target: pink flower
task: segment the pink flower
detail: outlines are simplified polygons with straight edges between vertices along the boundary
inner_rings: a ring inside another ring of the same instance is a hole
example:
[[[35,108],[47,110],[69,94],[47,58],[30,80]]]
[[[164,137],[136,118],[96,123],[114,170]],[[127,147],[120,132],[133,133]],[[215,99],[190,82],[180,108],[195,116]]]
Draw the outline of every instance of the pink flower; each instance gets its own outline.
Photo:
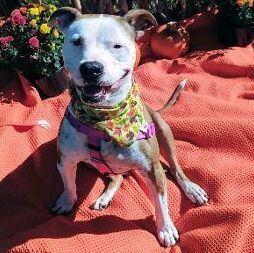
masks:
[[[14,25],[25,25],[27,22],[27,20],[26,16],[23,16],[20,11],[21,10],[16,10],[12,11],[10,19],[11,24]]]
[[[4,37],[0,37],[0,44],[4,47],[11,42],[15,40],[14,39],[12,36],[8,36]]]
[[[16,9],[11,12],[11,16],[14,16],[20,14],[20,10]]]
[[[28,42],[29,42],[30,46],[31,46],[36,49],[39,47],[40,43],[40,42],[37,37],[38,36],[33,36],[35,37],[31,37]]]

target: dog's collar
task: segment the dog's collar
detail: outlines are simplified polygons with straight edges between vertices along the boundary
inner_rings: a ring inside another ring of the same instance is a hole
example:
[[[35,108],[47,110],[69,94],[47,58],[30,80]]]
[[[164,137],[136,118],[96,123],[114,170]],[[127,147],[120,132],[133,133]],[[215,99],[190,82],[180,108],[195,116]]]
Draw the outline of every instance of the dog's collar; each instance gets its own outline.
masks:
[[[87,135],[91,140],[90,139],[90,144],[93,145],[97,146],[99,145],[101,140],[105,141],[106,142],[110,142],[112,139],[104,132],[98,129],[83,123],[77,119],[70,113],[68,109],[67,109],[65,113],[65,117],[72,126],[73,127],[79,132]],[[154,136],[155,134],[155,126],[153,122],[152,122],[148,124],[144,124],[144,125],[140,130],[138,135],[137,136],[136,140],[148,139]]]
[[[140,98],[139,94],[138,85],[134,82],[129,93],[125,99],[116,105],[110,108],[99,108],[93,107],[83,103],[79,98],[72,105],[73,113],[78,120],[84,124],[103,132],[121,146],[131,146],[137,138],[141,129],[144,126],[145,122],[143,111],[143,105]]]

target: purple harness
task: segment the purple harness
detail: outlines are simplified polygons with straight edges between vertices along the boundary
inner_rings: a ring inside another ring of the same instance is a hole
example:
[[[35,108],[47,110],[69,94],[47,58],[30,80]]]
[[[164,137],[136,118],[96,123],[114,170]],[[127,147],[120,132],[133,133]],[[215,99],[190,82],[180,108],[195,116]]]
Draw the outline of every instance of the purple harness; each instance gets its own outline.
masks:
[[[106,175],[115,174],[102,160],[100,152],[101,148],[100,144],[102,140],[103,141],[109,142],[111,139],[108,135],[103,132],[102,131],[95,128],[87,125],[75,118],[67,109],[65,115],[66,118],[69,122],[77,131],[87,135],[88,139],[88,145],[91,162],[94,167],[102,174]],[[136,139],[137,140],[148,139],[155,135],[155,126],[153,122],[151,122],[147,127],[141,130],[140,131]]]

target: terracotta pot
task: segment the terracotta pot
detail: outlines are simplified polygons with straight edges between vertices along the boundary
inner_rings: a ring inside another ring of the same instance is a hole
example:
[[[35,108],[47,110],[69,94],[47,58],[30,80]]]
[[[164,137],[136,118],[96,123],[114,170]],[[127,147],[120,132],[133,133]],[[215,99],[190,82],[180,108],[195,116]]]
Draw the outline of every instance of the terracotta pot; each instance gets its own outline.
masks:
[[[155,34],[152,36],[151,41],[151,47],[154,54],[156,56],[159,58],[165,58],[172,59],[180,57],[188,51],[190,42],[189,34],[183,27],[176,23],[168,23],[157,28]]]
[[[45,77],[41,79],[35,81],[36,86],[38,86],[40,91],[47,97],[52,97],[60,95],[62,93],[68,88],[71,77],[69,73],[63,68],[62,68],[53,75],[49,77]]]

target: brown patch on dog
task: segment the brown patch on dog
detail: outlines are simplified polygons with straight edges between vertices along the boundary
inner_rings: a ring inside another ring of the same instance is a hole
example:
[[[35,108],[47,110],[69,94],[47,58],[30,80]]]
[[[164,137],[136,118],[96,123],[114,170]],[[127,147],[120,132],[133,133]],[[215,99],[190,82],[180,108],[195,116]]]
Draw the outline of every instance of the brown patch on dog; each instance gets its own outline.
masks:
[[[154,16],[148,11],[143,9],[138,9],[140,10],[131,10],[126,14],[124,15],[124,19],[133,27],[135,31],[142,31],[152,26],[158,27],[158,24]]]
[[[140,143],[139,147],[140,151],[144,154],[148,161],[150,161],[151,164],[158,160],[159,158],[159,147],[156,136],[153,136],[153,137],[139,141]],[[143,105],[143,111],[145,120],[148,124],[152,122],[152,119],[145,105]]]
[[[64,7],[60,8],[54,12],[52,14],[49,19],[48,24],[51,27],[59,26],[62,28],[64,28],[70,25],[73,21],[77,20],[80,16],[82,16],[81,12],[77,9],[69,7]],[[63,17],[60,21],[59,18],[61,16]]]
[[[164,120],[159,113],[151,109],[148,105],[144,104],[144,116],[147,123],[153,122],[155,124],[156,132],[156,136],[146,140],[141,141],[140,146],[140,150],[145,154],[146,158],[150,161],[152,165],[152,169],[148,174],[149,178],[153,181],[157,188],[157,192],[163,193],[166,188],[165,173],[160,163],[160,151],[170,165],[169,170],[176,180],[176,176],[177,177],[184,181],[190,181],[184,173],[176,158],[174,140],[172,132],[168,124]]]
[[[163,156],[169,164],[170,166],[170,172],[175,179],[177,175],[179,177],[183,180],[189,180],[182,170],[176,158],[176,149],[175,147],[173,134],[169,126],[164,120],[159,113],[153,110],[148,106],[146,104],[146,108],[155,125],[156,130],[156,134],[161,151],[161,152]]]
[[[166,189],[166,178],[165,173],[160,163],[160,151],[158,141],[155,135],[153,137],[146,140],[144,140],[140,141],[139,150],[145,155],[147,160],[151,163],[151,169],[148,173],[147,171],[147,176],[151,179],[153,183],[156,187],[158,193],[164,193]],[[144,105],[144,114],[145,120],[148,124],[149,123],[153,120],[150,114],[147,109],[146,105]]]
[[[151,179],[153,183],[156,187],[158,193],[162,194],[165,193],[167,186],[166,181],[166,177],[165,172],[162,167],[159,161],[153,165],[151,172],[148,173],[149,178]]]

